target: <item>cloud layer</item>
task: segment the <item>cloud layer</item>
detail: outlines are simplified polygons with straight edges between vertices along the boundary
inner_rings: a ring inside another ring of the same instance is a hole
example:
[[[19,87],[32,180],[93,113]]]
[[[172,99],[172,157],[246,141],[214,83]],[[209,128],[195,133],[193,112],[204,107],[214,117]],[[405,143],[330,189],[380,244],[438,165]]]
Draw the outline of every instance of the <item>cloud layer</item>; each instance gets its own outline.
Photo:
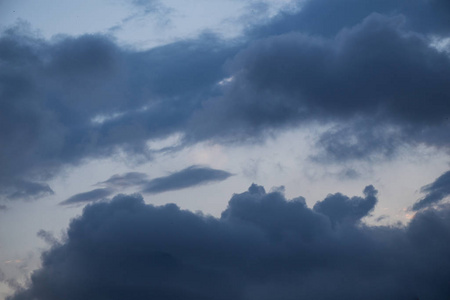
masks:
[[[450,241],[450,208],[418,212],[409,225],[402,227],[380,227],[363,225],[360,221],[373,207],[376,201],[376,190],[371,186],[365,188],[365,198],[357,197],[350,198],[340,194],[331,195],[311,209],[307,207],[303,198],[288,200],[279,192],[266,193],[262,186],[252,185],[247,192],[234,195],[219,219],[181,210],[173,204],[157,207],[145,204],[140,196],[117,196],[109,203],[100,203],[87,206],[82,215],[71,223],[65,241],[56,244],[43,255],[42,268],[33,273],[30,285],[7,300],[98,299],[259,299],[344,299],[348,298],[371,299],[447,299],[450,295],[450,260],[448,256]]]
[[[18,189],[2,198],[31,198],[40,196],[43,190],[19,188],[17,182],[42,185],[66,166],[79,164],[89,159],[108,157],[120,150],[136,160],[151,159],[153,154],[145,142],[178,134],[182,137],[181,147],[204,140],[219,142],[250,142],[264,137],[266,133],[286,128],[318,124],[335,125],[331,130],[318,137],[319,159],[338,161],[393,155],[400,144],[423,144],[448,150],[449,133],[450,63],[448,47],[435,45],[449,34],[450,8],[444,0],[426,0],[400,1],[311,0],[302,3],[302,8],[294,13],[284,12],[267,23],[252,25],[239,40],[223,40],[212,34],[204,34],[194,39],[184,40],[145,51],[139,51],[121,47],[107,35],[86,35],[78,37],[59,37],[49,40],[40,39],[19,26],[5,30],[0,37],[0,144],[0,190]],[[133,1],[140,6],[154,1]]]

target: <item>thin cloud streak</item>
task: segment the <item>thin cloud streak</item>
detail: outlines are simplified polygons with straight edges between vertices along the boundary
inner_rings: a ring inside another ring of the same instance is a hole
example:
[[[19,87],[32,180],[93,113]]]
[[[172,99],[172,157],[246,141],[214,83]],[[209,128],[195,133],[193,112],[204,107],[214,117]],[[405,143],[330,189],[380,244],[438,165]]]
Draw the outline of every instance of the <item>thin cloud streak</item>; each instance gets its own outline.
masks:
[[[61,205],[76,204],[76,203],[91,202],[102,200],[125,188],[137,188],[144,193],[154,194],[189,188],[221,181],[225,180],[234,174],[221,170],[215,169],[205,166],[194,165],[166,176],[156,178],[149,180],[145,173],[135,172],[131,172],[123,174],[115,174],[105,181],[94,184],[97,186],[104,186],[104,188],[99,188],[86,192],[74,195],[59,204]]]
[[[66,205],[83,203],[88,202],[92,202],[104,199],[113,194],[114,190],[113,189],[105,188],[100,188],[89,191],[81,193],[74,195],[67,199],[61,202],[60,201],[60,205]]]
[[[205,184],[224,180],[233,175],[230,173],[225,171],[195,165],[171,174],[170,175],[153,179],[147,182],[142,190],[142,193],[149,193],[153,194],[182,189]]]

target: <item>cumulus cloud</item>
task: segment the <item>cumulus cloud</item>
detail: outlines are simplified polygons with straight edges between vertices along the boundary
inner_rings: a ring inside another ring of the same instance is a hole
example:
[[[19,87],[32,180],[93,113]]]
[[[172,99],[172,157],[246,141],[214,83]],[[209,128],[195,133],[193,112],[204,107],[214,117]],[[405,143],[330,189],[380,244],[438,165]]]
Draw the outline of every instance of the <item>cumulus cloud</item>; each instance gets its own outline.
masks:
[[[64,243],[54,246],[42,256],[42,267],[32,274],[29,286],[16,292],[7,300],[98,299],[140,299],[144,298],[167,299],[330,299],[334,298],[383,299],[444,299],[449,297],[450,261],[448,256],[450,241],[450,208],[418,212],[409,225],[398,227],[368,226],[356,221],[368,213],[376,201],[376,190],[370,186],[365,189],[365,197],[348,197],[338,194],[328,197],[311,209],[307,207],[303,198],[288,200],[279,192],[266,193],[262,186],[252,185],[247,192],[234,195],[220,218],[216,218],[181,210],[174,203],[157,207],[145,204],[141,196],[116,196],[112,201],[88,205],[82,215],[71,222]]]
[[[443,174],[432,183],[422,187],[421,192],[426,193],[424,197],[418,201],[413,205],[412,209],[416,211],[430,206],[436,204],[437,204],[450,195],[450,171]]]
[[[360,221],[363,217],[367,216],[369,212],[373,210],[377,202],[376,196],[377,192],[373,186],[367,186],[364,191],[365,198],[355,197],[350,198],[341,194],[328,195],[323,201],[319,201],[314,205],[313,210],[328,216],[333,225],[338,223],[349,222],[353,223]]]

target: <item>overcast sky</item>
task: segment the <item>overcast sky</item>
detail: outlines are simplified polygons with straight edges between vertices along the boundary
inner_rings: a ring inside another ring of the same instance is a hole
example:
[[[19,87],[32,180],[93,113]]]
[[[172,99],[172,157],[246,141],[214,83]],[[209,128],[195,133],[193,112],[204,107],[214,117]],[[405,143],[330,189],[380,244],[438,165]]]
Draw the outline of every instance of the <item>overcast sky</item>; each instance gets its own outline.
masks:
[[[16,300],[141,299],[445,299],[450,297],[450,203],[450,4],[445,0],[204,0],[97,0],[93,1],[7,0],[0,3],[0,299]]]

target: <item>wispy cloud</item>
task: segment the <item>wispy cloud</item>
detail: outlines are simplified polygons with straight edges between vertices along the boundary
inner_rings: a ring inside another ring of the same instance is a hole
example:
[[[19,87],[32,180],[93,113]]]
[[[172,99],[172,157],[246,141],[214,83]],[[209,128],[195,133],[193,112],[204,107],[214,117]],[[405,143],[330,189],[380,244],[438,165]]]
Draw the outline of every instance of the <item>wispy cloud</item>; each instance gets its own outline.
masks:
[[[421,209],[426,208],[439,203],[444,199],[450,195],[450,171],[443,174],[432,183],[422,187],[421,191],[427,194],[423,198],[418,201],[412,206],[412,210],[416,211]]]
[[[115,190],[108,188],[100,188],[89,191],[81,193],[74,195],[67,199],[61,202],[60,205],[64,205],[75,204],[86,202],[91,202],[101,200],[113,194]]]
[[[136,188],[144,193],[159,193],[189,188],[209,183],[223,181],[234,174],[222,170],[214,169],[204,166],[193,165],[185,169],[173,173],[167,176],[155,178],[150,180],[145,173],[135,172],[131,172],[123,174],[115,174],[105,181],[97,183],[96,185],[104,186],[104,188],[99,188],[86,192],[77,194],[60,203],[62,205],[72,204],[84,202],[94,202],[105,198],[125,188]]]
[[[160,193],[174,190],[178,190],[213,182],[222,181],[233,175],[231,173],[221,170],[213,169],[208,167],[196,166],[190,166],[190,167],[163,177],[153,179],[147,182],[142,190],[143,193]]]
[[[106,186],[110,188],[124,188],[132,186],[139,186],[144,184],[148,181],[147,177],[148,177],[145,173],[133,172],[128,172],[130,173],[120,174],[116,174],[112,176],[107,180],[102,182],[97,183],[96,185],[101,185]]]

